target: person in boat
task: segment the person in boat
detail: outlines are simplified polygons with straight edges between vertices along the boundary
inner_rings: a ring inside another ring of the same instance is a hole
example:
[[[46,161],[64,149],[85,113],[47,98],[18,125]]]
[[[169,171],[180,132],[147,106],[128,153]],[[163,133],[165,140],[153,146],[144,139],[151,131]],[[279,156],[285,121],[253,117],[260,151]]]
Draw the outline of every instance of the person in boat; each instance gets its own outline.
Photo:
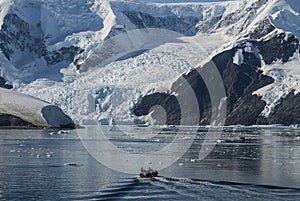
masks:
[[[157,177],[158,175],[158,171],[156,170],[154,170],[149,167],[149,169],[147,170],[143,170],[145,169],[141,168],[140,177],[144,178],[148,178]]]

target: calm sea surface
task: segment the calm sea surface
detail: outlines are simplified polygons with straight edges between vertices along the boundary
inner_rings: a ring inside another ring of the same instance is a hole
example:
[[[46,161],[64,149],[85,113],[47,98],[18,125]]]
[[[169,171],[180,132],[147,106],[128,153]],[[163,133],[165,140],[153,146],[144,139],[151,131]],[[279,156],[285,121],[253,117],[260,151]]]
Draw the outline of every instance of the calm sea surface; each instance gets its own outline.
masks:
[[[300,130],[285,128],[237,128],[226,129],[210,154],[203,160],[199,160],[197,157],[205,136],[209,135],[204,128],[198,130],[196,138],[191,148],[177,161],[169,167],[159,172],[160,177],[153,179],[135,179],[138,172],[133,175],[117,172],[106,167],[97,161],[83,146],[78,136],[78,130],[69,131],[49,130],[0,130],[0,200],[150,200],[274,200],[300,200]],[[147,140],[132,140],[129,135],[115,128],[105,127],[106,134],[116,146],[130,152],[150,150],[152,145],[156,149],[158,145],[163,146],[171,140],[178,130],[174,128],[166,129],[160,129],[158,136]],[[126,131],[142,134],[158,132],[158,128],[150,128],[128,127]],[[79,132],[85,132],[84,128]],[[185,132],[184,128],[179,132]]]

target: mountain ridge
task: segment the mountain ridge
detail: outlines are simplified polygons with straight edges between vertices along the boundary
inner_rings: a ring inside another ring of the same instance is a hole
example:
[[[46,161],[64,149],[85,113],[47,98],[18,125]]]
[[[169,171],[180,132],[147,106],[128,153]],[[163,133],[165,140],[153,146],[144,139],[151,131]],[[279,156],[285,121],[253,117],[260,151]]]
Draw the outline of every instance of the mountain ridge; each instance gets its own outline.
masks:
[[[181,75],[190,75],[198,64],[205,66],[205,62],[224,57],[227,63],[215,65],[220,69],[227,65],[227,73],[222,75],[228,98],[228,117],[227,124],[271,124],[275,123],[292,124],[299,123],[297,118],[280,122],[278,111],[291,109],[286,102],[296,102],[299,87],[297,81],[299,73],[295,69],[297,65],[299,49],[299,30],[292,27],[299,23],[299,3],[292,0],[264,0],[184,3],[180,4],[141,3],[137,1],[87,1],[77,1],[72,7],[72,2],[62,1],[60,5],[55,5],[54,1],[43,2],[39,0],[19,3],[15,0],[10,4],[1,4],[2,9],[1,14],[3,20],[0,32],[0,50],[1,74],[7,83],[13,86],[15,90],[41,98],[59,106],[74,119],[79,120],[92,118],[104,122],[112,122],[111,118],[120,123],[143,121],[151,116],[149,111],[136,112],[145,98],[154,94],[173,94],[171,87]],[[161,43],[159,46],[119,61],[114,61],[104,66],[92,66],[80,73],[83,64],[91,60],[96,49],[108,40],[130,34],[137,29],[164,29],[177,32],[182,35],[180,39],[192,41],[185,45]],[[209,103],[205,101],[202,124],[209,124]],[[226,83],[242,83],[242,87],[229,87]],[[200,44],[207,52],[191,50]],[[243,81],[245,72],[251,74],[249,82]],[[38,12],[24,17],[25,9]],[[169,118],[178,122],[177,114],[171,114]],[[122,103],[119,93],[128,98]],[[10,24],[11,20],[17,21],[14,27]],[[287,85],[284,89],[280,89],[280,83]],[[288,24],[284,20],[293,21],[293,26]],[[277,68],[282,69],[282,73],[276,73]],[[246,112],[251,113],[249,117],[243,116]],[[287,70],[283,67],[287,64],[291,64]],[[63,7],[67,13],[61,15]],[[291,115],[297,116],[298,110]],[[61,16],[65,18],[56,22]],[[118,104],[114,99],[121,100]],[[56,12],[55,7],[61,7]],[[138,83],[137,77],[142,78]],[[251,112],[248,108],[253,108]]]

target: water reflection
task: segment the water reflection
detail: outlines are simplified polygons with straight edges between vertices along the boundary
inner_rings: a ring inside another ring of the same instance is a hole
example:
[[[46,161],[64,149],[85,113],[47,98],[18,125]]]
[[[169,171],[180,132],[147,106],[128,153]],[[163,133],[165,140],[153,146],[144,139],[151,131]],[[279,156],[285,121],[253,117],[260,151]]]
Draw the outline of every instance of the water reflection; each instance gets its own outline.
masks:
[[[294,131],[286,130],[261,130],[262,140],[262,151],[260,169],[261,173],[264,177],[262,182],[265,183],[265,182],[279,184],[286,186],[300,186],[300,148],[299,131]]]
[[[300,187],[300,140],[298,131],[282,130],[268,130],[260,129],[255,131],[227,132],[223,133],[222,138],[207,158],[201,161],[197,160],[197,155],[203,140],[203,136],[199,138],[189,151],[181,160],[177,162],[171,167],[165,170],[164,173],[170,176],[174,176],[192,178],[198,178],[211,181],[229,181],[243,183],[248,183],[262,185],[269,185],[291,187]]]
[[[28,200],[32,199],[39,200],[59,200],[63,199],[72,200],[80,199],[85,200],[103,198],[108,194],[115,196],[115,191],[120,196],[126,195],[140,197],[145,196],[145,185],[162,196],[170,196],[174,194],[172,188],[179,188],[180,195],[184,195],[193,188],[204,189],[211,193],[207,196],[220,196],[220,192],[227,191],[220,187],[219,195],[215,186],[211,185],[198,184],[170,183],[171,181],[133,183],[133,175],[127,175],[110,170],[99,163],[85,150],[75,132],[62,135],[55,134],[51,131],[6,131],[0,130],[0,200]],[[287,129],[252,129],[248,130],[231,130],[224,132],[214,149],[205,160],[197,160],[198,154],[206,134],[200,131],[193,145],[185,155],[171,166],[160,172],[161,176],[176,178],[180,177],[214,181],[229,181],[249,184],[268,185],[299,188],[300,184],[300,131]],[[113,142],[122,146],[125,150],[131,147],[140,149],[144,147],[146,151],[150,149],[152,145],[156,148],[163,146],[175,136],[173,132],[167,129],[158,137],[149,141],[143,140],[134,140],[130,142],[128,136],[124,136],[127,140],[118,139]],[[245,191],[236,190],[237,200]],[[140,129],[139,132],[152,132],[146,129]],[[152,193],[149,199],[158,195]],[[272,191],[268,198],[273,196]]]
[[[92,192],[96,192],[105,185],[109,185],[112,181],[116,181],[125,176],[105,168],[95,161],[86,151],[82,146],[79,140],[75,137],[74,133],[69,136],[55,135],[50,135],[51,131],[30,131],[30,134],[20,135],[19,131],[14,131],[17,133],[12,133],[12,131],[0,131],[1,140],[0,153],[0,196],[5,200],[29,200],[33,198],[36,200],[60,200],[64,198],[76,197],[80,195],[90,194]]]

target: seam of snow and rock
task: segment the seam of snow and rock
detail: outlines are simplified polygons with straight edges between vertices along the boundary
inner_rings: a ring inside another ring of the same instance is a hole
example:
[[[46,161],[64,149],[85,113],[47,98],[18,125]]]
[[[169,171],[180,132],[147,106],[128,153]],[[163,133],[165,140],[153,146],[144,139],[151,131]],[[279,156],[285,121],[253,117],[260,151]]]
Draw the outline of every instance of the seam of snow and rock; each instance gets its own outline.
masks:
[[[195,40],[193,45],[201,45],[208,52],[200,51],[200,56],[196,55],[182,45],[174,46],[169,44],[159,46],[133,58],[114,62],[102,68],[94,68],[79,75],[72,72],[72,63],[68,68],[61,70],[63,75],[62,82],[57,82],[47,79],[39,78],[28,84],[20,83],[15,77],[22,75],[21,71],[12,66],[4,56],[0,54],[1,73],[8,80],[12,82],[17,90],[39,97],[61,107],[66,112],[77,120],[85,118],[103,119],[120,114],[120,120],[130,121],[133,117],[130,110],[135,102],[148,93],[158,92],[167,92],[173,82],[183,73],[210,60],[216,54],[234,47],[236,41],[243,39],[243,36],[255,28],[256,24],[267,17],[277,29],[292,33],[300,37],[300,23],[289,25],[283,21],[284,16],[290,16],[294,19],[299,19],[299,3],[288,0],[279,1],[275,0],[269,1],[258,9],[249,25],[245,28],[243,23],[248,14],[245,9],[257,0],[245,1],[205,2],[172,4],[146,3],[135,1],[110,1],[106,0],[100,1],[93,0],[85,1],[61,1],[62,9],[66,9],[66,16],[62,16],[63,10],[56,10],[57,1],[50,0],[45,3],[39,0],[37,6],[41,6],[41,15],[43,31],[45,32],[48,51],[54,51],[64,47],[76,46],[85,50],[77,58],[82,58],[82,63],[110,33],[113,28],[121,28],[127,31],[136,28],[122,12],[125,10],[149,13],[155,17],[174,16],[178,17],[191,16],[202,18],[200,25],[211,17],[219,17],[223,19],[228,15],[238,10],[244,13],[234,13],[242,17],[235,23],[231,23],[229,27],[210,27],[212,33],[206,35],[200,32],[195,36],[187,38],[191,41]],[[263,65],[262,69],[265,74],[272,76],[276,82],[254,93],[262,96],[263,100],[268,103],[262,115],[267,116],[282,97],[295,88],[297,93],[300,88],[296,76],[297,72],[288,65],[296,66],[297,56],[286,64],[277,63],[270,65]],[[19,0],[1,2],[0,24],[7,12],[19,12],[25,1]],[[89,14],[79,16],[76,20],[72,21],[76,16],[72,11],[77,6],[82,7],[83,11],[89,11]],[[99,21],[103,20],[103,28],[97,23],[97,29],[91,29],[88,24],[93,22],[91,16],[98,17]],[[239,48],[234,58],[234,63],[239,65],[244,62]],[[117,93],[121,98],[132,97],[115,107],[112,98],[117,99]],[[23,17],[31,21],[35,20],[29,16],[25,16],[28,12],[22,13]],[[279,68],[283,71],[282,78],[277,74]],[[61,23],[54,21],[65,17]],[[291,85],[287,83],[290,78],[292,80]],[[262,39],[267,39],[273,32]],[[15,10],[9,11],[15,5]],[[279,8],[283,8],[279,13]],[[242,33],[237,31],[242,29]],[[9,2],[15,2],[14,5]]]
[[[0,4],[0,27],[2,26],[4,18],[9,11],[9,9],[13,2],[13,0],[3,0]]]
[[[266,86],[258,90],[253,93],[262,97],[262,98],[266,103],[265,109],[260,113],[264,116],[267,117],[272,113],[274,109],[280,102],[284,98],[291,92],[294,91],[296,94],[300,92],[300,72],[299,68],[300,64],[300,57],[299,53],[295,53],[292,59],[291,57],[290,61],[286,63],[282,63],[282,61],[278,61],[273,63],[269,65],[264,64],[261,69],[263,70],[264,74],[269,76],[274,79],[274,83]]]
[[[15,92],[11,90],[0,88],[0,114],[9,114],[20,118],[36,126],[41,127],[57,127],[65,126],[73,124],[73,121],[61,111],[58,107],[34,97],[19,93]]]
[[[136,57],[121,61],[114,62],[104,67],[91,69],[87,72],[83,73],[70,83],[61,83],[61,85],[50,83],[45,80],[41,79],[20,88],[21,92],[32,94],[62,107],[63,110],[68,112],[73,118],[79,120],[84,118],[101,119],[109,118],[111,116],[117,117],[119,115],[123,115],[117,120],[128,121],[132,121],[133,116],[128,109],[132,108],[134,103],[138,101],[142,96],[156,91],[167,92],[171,88],[171,84],[176,80],[178,76],[197,65],[199,61],[195,55],[197,51],[195,53],[191,52],[195,44],[190,45],[182,43],[183,44],[166,44],[157,48],[150,50],[143,54]],[[123,103],[116,105],[113,100],[122,100],[122,96],[125,99]],[[216,44],[212,43],[206,45],[208,47],[213,45],[218,46],[222,40],[218,39]],[[205,58],[210,55],[204,51],[200,58]],[[110,92],[104,93],[106,87]],[[206,41],[207,37],[201,40]],[[101,113],[97,112],[96,110],[101,111]],[[118,93],[121,97],[117,97]],[[134,97],[129,99],[127,97]]]

